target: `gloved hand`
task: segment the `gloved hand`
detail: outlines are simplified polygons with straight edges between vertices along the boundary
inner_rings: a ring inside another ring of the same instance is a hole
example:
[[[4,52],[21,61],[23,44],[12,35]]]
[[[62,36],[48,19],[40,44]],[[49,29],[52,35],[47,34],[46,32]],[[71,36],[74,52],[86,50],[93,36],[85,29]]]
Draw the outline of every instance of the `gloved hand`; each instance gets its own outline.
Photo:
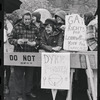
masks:
[[[36,44],[36,42],[34,41],[31,42],[29,41],[26,43],[30,46],[35,46]]]
[[[24,39],[18,39],[17,42],[17,44],[22,45],[20,44],[24,44]]]
[[[53,47],[52,50],[56,51],[60,51],[61,49],[61,47],[59,46],[55,47]]]
[[[66,25],[62,25],[60,28],[64,31],[66,27],[64,26]]]

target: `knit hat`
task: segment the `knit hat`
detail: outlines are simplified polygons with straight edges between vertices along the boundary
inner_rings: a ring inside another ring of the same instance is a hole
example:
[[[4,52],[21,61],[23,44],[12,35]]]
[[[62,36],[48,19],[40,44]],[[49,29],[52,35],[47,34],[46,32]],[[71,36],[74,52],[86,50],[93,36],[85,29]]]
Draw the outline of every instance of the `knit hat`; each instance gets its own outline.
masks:
[[[22,20],[26,14],[27,15],[31,17],[31,12],[26,10],[24,11],[23,12],[21,18]],[[14,23],[16,23],[15,19],[17,18],[14,16]]]
[[[35,16],[37,21],[40,21],[41,15],[39,12],[36,12],[32,13],[32,16]]]
[[[64,20],[65,20],[65,15],[66,15],[65,11],[61,10],[57,12],[56,11],[55,18],[57,17],[57,16]]]
[[[47,20],[46,18],[44,25],[48,25],[48,24],[52,25],[56,25],[56,21],[53,19],[48,18]]]
[[[31,12],[27,10],[24,10],[21,15],[22,15],[22,17],[27,14],[29,14],[31,17]]]

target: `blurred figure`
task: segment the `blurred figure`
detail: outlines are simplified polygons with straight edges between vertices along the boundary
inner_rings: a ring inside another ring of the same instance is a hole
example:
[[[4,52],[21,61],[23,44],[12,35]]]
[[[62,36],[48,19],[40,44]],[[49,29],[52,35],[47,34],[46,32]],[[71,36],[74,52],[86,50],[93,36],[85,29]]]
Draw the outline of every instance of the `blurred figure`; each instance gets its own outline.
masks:
[[[42,33],[44,29],[44,25],[43,24],[41,20],[40,22],[41,16],[42,15],[38,12],[33,12],[32,15],[32,24],[34,24],[39,30],[39,34],[38,35],[40,40],[41,38],[41,33]]]
[[[98,25],[97,27],[98,23],[98,19],[96,15],[96,18],[92,13],[88,12],[90,13],[87,13],[84,15],[85,23],[87,27],[87,32],[86,36],[88,45],[88,49],[89,51],[93,51],[97,50],[97,43],[98,29]]]
[[[62,36],[64,42],[64,38],[65,26],[65,20],[66,12],[62,10],[61,10],[55,13],[56,28],[56,30],[61,31],[59,32],[63,34],[63,38]],[[63,45],[62,46],[63,48]]]
[[[63,42],[64,40],[64,38],[65,26],[66,28],[65,23],[65,16],[68,15],[69,15],[69,14],[62,10],[58,11],[55,13],[56,26],[56,29],[59,30],[62,35],[63,35],[62,40]],[[62,96],[66,98],[67,94],[68,91],[63,90],[59,90],[58,93],[62,95]],[[63,48],[63,43],[62,45],[62,50]]]
[[[89,23],[91,21],[95,18],[92,12],[88,12],[84,14],[84,19],[86,27]]]
[[[86,35],[88,47],[88,51],[97,51],[98,49],[98,42],[97,44],[98,40],[98,8],[95,14],[96,15],[92,15],[91,13],[91,20],[88,22],[87,27],[87,34]],[[92,69],[94,77],[93,78],[94,84],[94,88],[96,92],[95,93],[97,99],[97,69],[93,70]],[[88,77],[88,87],[90,94],[92,90],[91,89],[90,84],[90,80]],[[88,19],[90,19],[90,17],[88,17],[88,13],[87,15]]]
[[[39,8],[34,11],[35,12],[39,12],[41,14],[41,18],[39,19],[43,22],[41,23],[44,23],[46,19],[51,18],[52,18],[52,16],[50,12],[46,9],[42,8]]]
[[[98,42],[97,44],[98,38],[98,16],[96,16],[96,18],[89,23],[87,27],[87,41],[89,48],[90,51],[97,51],[98,49]]]
[[[4,14],[4,53],[13,52],[13,46],[10,45],[8,41],[8,39],[12,31],[13,27],[13,26],[9,20],[8,21],[7,16],[5,12]],[[4,94],[8,94],[10,92],[9,87],[9,83],[11,72],[10,66],[4,66],[4,70],[6,73],[6,75],[5,80],[6,78],[5,83]],[[6,59],[5,57],[4,59]]]
[[[74,82],[77,84],[75,85],[79,87],[75,87],[76,89],[80,91],[81,89],[84,93],[87,93],[88,85],[88,80],[86,79],[88,79],[86,74],[86,70],[82,69],[78,70],[80,69],[76,69],[75,71],[74,78]],[[88,12],[84,14],[83,19],[84,17],[84,22],[86,26],[87,30],[89,28],[87,28],[90,22],[90,21],[94,19],[93,13],[92,12]],[[80,55],[81,67],[83,65],[82,62],[83,61],[84,63],[85,57],[86,56]],[[87,37],[87,32],[86,34],[86,39]],[[86,95],[87,95],[88,94],[86,94]]]
[[[44,29],[44,25],[43,24],[40,20],[41,18],[41,14],[38,12],[33,12],[32,15],[32,24],[36,26],[39,30],[38,37],[40,43],[41,37],[43,35],[41,35]],[[41,67],[34,67],[34,77],[33,75],[34,79],[33,77],[34,81],[33,85],[34,84],[33,90],[34,94],[37,90],[40,90],[40,86],[41,82],[40,84],[41,74]],[[36,48],[40,49],[40,45],[39,47]]]
[[[57,29],[61,31],[64,31],[65,29],[65,20],[66,12],[62,10],[61,10],[55,13],[55,19],[57,23]]]
[[[17,21],[13,23],[15,25],[21,21],[23,20],[21,19],[17,19],[19,20],[15,20]]]

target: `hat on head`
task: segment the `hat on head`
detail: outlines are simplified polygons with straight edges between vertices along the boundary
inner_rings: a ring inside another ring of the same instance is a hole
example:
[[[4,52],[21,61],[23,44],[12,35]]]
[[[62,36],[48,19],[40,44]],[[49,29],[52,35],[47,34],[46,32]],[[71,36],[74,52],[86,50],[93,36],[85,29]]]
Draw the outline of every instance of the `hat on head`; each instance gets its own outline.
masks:
[[[32,16],[35,16],[37,21],[40,21],[41,15],[39,12],[36,12],[32,13]]]
[[[56,21],[53,19],[48,18],[47,20],[46,18],[44,25],[48,25],[48,24],[52,25],[56,25]]]
[[[57,16],[64,20],[65,20],[65,18],[66,12],[62,10],[61,10],[57,12],[56,11],[55,18],[57,17]]]
[[[24,10],[22,14],[22,16],[28,13],[31,15],[31,12],[27,10]]]
[[[22,14],[22,18],[21,16],[22,19],[25,15],[27,15],[31,16],[31,12],[26,10],[24,10]]]

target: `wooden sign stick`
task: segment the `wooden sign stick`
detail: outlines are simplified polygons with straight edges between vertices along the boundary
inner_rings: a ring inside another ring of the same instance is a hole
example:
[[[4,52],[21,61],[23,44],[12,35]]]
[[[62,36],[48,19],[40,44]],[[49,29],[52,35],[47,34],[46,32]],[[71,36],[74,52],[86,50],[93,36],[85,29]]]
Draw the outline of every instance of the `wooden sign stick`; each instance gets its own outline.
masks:
[[[90,80],[90,83],[92,91],[93,100],[96,100],[96,96],[94,86],[93,79],[93,75],[92,68],[91,70],[89,59],[87,54],[86,56],[87,68],[88,76]]]
[[[70,80],[71,78],[70,83],[70,90],[68,92],[68,96],[67,94],[66,100],[72,100],[72,85],[73,79],[73,75],[75,71],[75,69],[71,69],[71,74],[70,78],[71,76]]]
[[[57,89],[51,89],[53,100],[55,100],[57,92]]]

